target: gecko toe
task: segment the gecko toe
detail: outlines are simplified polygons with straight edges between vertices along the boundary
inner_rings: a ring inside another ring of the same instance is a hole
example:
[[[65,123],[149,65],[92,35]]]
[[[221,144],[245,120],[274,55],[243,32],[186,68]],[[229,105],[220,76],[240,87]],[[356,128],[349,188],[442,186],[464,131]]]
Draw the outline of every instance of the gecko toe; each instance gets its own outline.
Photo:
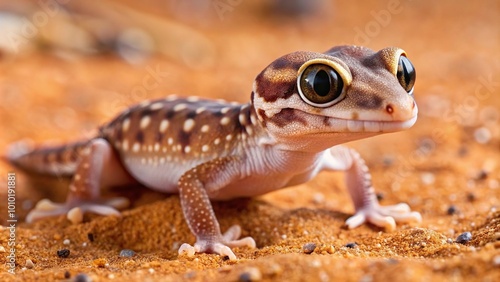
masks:
[[[220,254],[221,256],[225,256],[229,257],[230,260],[236,260],[237,258],[236,256],[231,249],[231,248],[225,245],[220,243],[216,243],[213,247],[214,252]]]
[[[225,241],[232,241],[238,239],[241,235],[241,227],[238,225],[232,225],[223,235],[223,237]]]
[[[91,201],[75,200],[61,204],[55,203],[47,199],[40,200],[32,211],[27,214],[26,222],[30,223],[43,218],[67,214],[66,215],[67,219],[74,223],[81,223],[83,220],[83,215],[87,212],[89,212],[107,216],[111,215],[115,216],[119,216],[121,215],[118,209],[128,205],[129,201],[125,198],[114,198],[107,200],[93,200]]]
[[[189,257],[193,257],[195,255],[196,251],[195,247],[192,246],[186,243],[183,243],[180,247],[178,251],[178,253],[180,256],[185,255]]]
[[[357,211],[355,215],[351,217],[346,221],[346,224],[350,230],[366,222],[369,222],[377,226],[385,228],[388,231],[393,231],[396,227],[396,222],[421,222],[421,217],[420,213],[416,212],[412,212],[408,205],[403,203],[398,205],[388,206],[371,205],[364,207]]]

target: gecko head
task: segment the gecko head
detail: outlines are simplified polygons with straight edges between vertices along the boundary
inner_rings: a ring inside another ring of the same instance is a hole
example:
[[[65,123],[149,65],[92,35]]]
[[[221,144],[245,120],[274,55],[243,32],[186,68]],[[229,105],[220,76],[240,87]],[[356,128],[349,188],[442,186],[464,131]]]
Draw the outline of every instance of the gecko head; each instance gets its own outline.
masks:
[[[399,131],[410,127],[415,123],[418,111],[413,95],[415,79],[415,70],[404,51],[398,48],[386,48],[376,52],[365,47],[353,46],[340,46],[331,49],[325,53],[320,53],[300,51],[283,56],[272,63],[259,74],[254,83],[252,101],[259,121],[275,139],[294,139],[281,141],[300,144],[304,147],[315,144],[326,147],[383,133]]]

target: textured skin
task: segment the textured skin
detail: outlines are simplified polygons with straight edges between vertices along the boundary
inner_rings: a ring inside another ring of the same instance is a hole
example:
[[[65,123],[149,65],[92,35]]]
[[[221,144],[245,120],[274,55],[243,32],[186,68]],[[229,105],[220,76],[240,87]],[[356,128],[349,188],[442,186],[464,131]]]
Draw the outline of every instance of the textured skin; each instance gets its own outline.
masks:
[[[32,172],[74,176],[66,204],[56,204],[44,201],[27,217],[28,222],[39,218],[68,212],[68,218],[75,222],[81,221],[83,211],[104,214],[119,214],[113,207],[121,206],[120,201],[105,202],[99,198],[100,187],[138,182],[152,189],[170,193],[179,192],[185,218],[197,241],[194,247],[184,244],[178,252],[192,255],[196,252],[214,252],[236,259],[230,247],[243,245],[255,247],[255,242],[249,237],[238,240],[240,229],[236,225],[223,235],[210,203],[211,199],[221,200],[259,195],[288,186],[306,182],[322,170],[346,171],[347,185],[357,213],[346,222],[351,229],[367,221],[393,230],[396,221],[420,221],[420,214],[410,211],[407,205],[384,207],[378,205],[367,166],[355,151],[338,145],[349,141],[408,128],[416,121],[417,109],[413,96],[405,91],[396,78],[399,57],[405,53],[401,49],[387,48],[377,52],[363,47],[339,46],[325,53],[295,52],[279,58],[263,70],[255,80],[250,103],[239,104],[200,99],[195,97],[183,98],[172,97],[142,103],[125,111],[100,129],[97,136],[89,140],[52,148],[29,149],[22,143],[14,144],[9,152],[9,158],[13,164]],[[306,103],[299,95],[298,75],[312,62],[329,65],[341,76],[344,86],[340,100],[331,106],[319,107]]]

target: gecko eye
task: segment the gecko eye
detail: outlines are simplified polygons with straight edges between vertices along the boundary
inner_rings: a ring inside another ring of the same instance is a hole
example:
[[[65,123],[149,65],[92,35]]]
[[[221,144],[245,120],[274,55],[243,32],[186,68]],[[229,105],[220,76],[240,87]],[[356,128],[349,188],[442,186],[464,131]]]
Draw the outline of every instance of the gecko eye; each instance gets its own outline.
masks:
[[[321,107],[328,107],[334,104],[340,100],[343,92],[344,83],[341,77],[336,70],[329,66],[324,64],[311,64],[298,76],[298,86],[299,94],[304,101],[312,106]]]
[[[408,93],[412,94],[416,78],[416,74],[414,66],[412,64],[409,59],[404,56],[400,56],[398,66],[396,77],[401,85]]]

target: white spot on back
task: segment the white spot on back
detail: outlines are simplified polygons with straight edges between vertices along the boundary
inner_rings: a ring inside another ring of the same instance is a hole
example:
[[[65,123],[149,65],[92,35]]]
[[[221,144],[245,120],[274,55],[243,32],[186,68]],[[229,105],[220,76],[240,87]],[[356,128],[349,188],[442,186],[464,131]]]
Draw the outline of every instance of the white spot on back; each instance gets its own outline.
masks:
[[[216,138],[214,141],[215,146],[216,145],[220,144],[220,140],[221,142],[220,138]]]
[[[132,148],[132,151],[136,153],[139,152],[140,148],[140,144],[138,142],[134,143],[134,144]]]
[[[200,100],[199,97],[193,96],[191,96],[186,99],[186,100],[190,102],[196,102]]]
[[[223,117],[220,122],[221,125],[225,125],[229,124],[230,120],[230,118],[228,117]]]
[[[192,119],[188,119],[184,122],[183,129],[186,133],[187,132],[191,131],[193,128],[195,124],[195,121]]]
[[[124,132],[128,131],[128,130],[130,127],[130,118],[127,118],[123,120],[122,125],[122,131]]]
[[[140,127],[141,129],[145,129],[150,123],[151,121],[151,117],[147,115],[143,117],[142,118],[140,121]]]
[[[155,143],[154,147],[154,151],[157,152],[159,152],[160,148],[160,144],[159,143]]]
[[[202,152],[207,152],[209,150],[209,146],[207,145],[203,145],[202,148]]]
[[[169,137],[167,143],[168,141],[168,145],[172,145],[173,143],[173,138]]]
[[[150,107],[150,110],[158,110],[162,108],[163,108],[163,103],[159,102],[155,102],[157,103],[153,103]]]
[[[129,147],[128,140],[125,139],[122,144],[122,150],[124,151],[128,151]]]
[[[226,114],[230,109],[230,107],[225,107],[223,108],[222,108],[220,112],[223,114]]]
[[[187,105],[184,103],[179,103],[181,104],[176,104],[178,105],[174,106],[173,110],[177,112],[183,110],[187,108]]]
[[[159,129],[160,132],[163,133],[165,132],[169,125],[169,121],[167,119],[163,119],[160,124]]]
[[[191,147],[190,146],[186,146],[184,149],[184,152],[187,153],[191,152]]]
[[[226,137],[226,140],[229,141],[234,137],[230,134],[229,133]]]
[[[206,110],[206,108],[205,107],[201,107],[197,109],[196,108],[196,112],[195,110],[196,114],[200,114],[202,112]]]
[[[208,132],[209,128],[209,125],[203,125],[201,128],[201,132]]]
[[[240,113],[239,116],[239,120],[240,124],[245,125],[246,123],[246,118],[244,114],[242,113]]]
[[[138,105],[141,107],[144,107],[149,106],[151,102],[148,100],[146,100],[142,102]]]

